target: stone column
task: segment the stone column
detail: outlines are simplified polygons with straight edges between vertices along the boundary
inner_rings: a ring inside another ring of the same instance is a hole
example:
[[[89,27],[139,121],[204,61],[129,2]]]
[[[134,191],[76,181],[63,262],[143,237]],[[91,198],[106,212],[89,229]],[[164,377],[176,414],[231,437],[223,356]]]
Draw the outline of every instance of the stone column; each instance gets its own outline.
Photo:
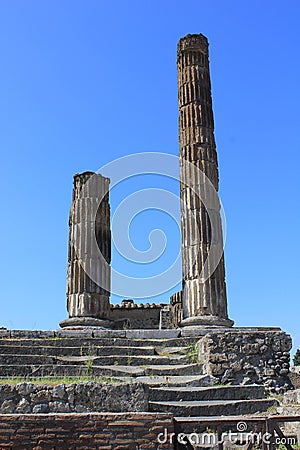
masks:
[[[73,201],[70,212],[69,225],[69,241],[67,287],[67,308],[70,318],[60,322],[60,327],[89,326],[111,327],[113,323],[110,319],[110,271],[111,249],[110,214],[109,195],[109,179],[92,172],[86,172],[74,175]]]
[[[223,251],[223,242],[219,199],[217,194],[218,188],[218,166],[216,148],[214,136],[214,127],[208,54],[208,42],[206,37],[200,34],[186,36],[179,40],[177,57],[178,79],[180,158],[180,180],[182,243],[183,273],[183,319],[180,326],[232,326],[234,322],[228,319]]]

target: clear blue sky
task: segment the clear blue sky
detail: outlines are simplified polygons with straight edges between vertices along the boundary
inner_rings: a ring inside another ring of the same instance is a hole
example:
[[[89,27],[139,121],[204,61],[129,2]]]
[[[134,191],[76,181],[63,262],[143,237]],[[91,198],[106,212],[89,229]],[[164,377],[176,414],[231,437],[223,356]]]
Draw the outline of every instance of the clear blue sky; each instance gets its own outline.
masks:
[[[178,155],[176,52],[177,39],[188,33],[204,33],[209,39],[214,108],[220,171],[220,193],[227,219],[227,239],[225,253],[230,317],[239,325],[277,325],[292,333],[296,346],[300,347],[299,266],[300,243],[299,182],[299,85],[300,75],[299,38],[300,6],[298,1],[151,1],[133,1],[1,0],[0,5],[0,119],[1,167],[1,311],[0,324],[12,328],[57,328],[58,322],[66,317],[65,296],[68,226],[73,174],[85,170],[95,170],[116,158],[133,153],[152,151]],[[137,218],[137,231],[132,233],[134,244],[142,249],[147,247],[149,230],[157,228],[164,219],[149,212]],[[178,244],[179,231],[165,220],[171,249]]]

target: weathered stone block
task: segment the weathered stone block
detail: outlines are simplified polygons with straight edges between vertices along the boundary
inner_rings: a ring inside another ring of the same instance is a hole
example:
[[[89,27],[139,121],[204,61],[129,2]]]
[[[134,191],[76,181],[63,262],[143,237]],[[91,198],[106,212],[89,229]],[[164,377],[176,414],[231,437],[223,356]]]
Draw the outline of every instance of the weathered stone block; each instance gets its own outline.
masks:
[[[82,329],[76,329],[66,330],[68,329],[56,330],[55,333],[55,337],[68,338],[68,337],[73,338],[71,337],[84,338],[89,338],[93,337],[93,330],[91,329],[86,328]]]
[[[245,331],[242,329],[233,329],[225,331],[212,331],[200,339],[197,344],[199,353],[199,357],[203,363],[203,372],[216,377],[223,383],[229,382],[233,384],[247,384],[254,383],[263,385],[271,392],[283,392],[290,388],[291,384],[288,377],[289,369],[289,354],[287,349],[291,349],[292,344],[291,337],[287,334],[281,331],[276,330],[256,331]]]
[[[165,329],[161,330],[155,329],[150,329],[146,330],[126,330],[126,338],[145,339],[170,339],[175,338],[180,336],[180,330],[172,329]]]
[[[54,331],[52,330],[11,330],[10,332],[11,338],[24,338],[28,339],[45,338],[53,338],[54,336]]]
[[[95,382],[83,382],[75,383],[65,386],[64,384],[53,386],[45,384],[41,385],[35,385],[26,382],[15,385],[0,385],[0,411],[2,414],[17,413],[56,413],[106,411],[125,412],[144,411],[148,411],[148,386],[141,383],[102,384]]]
[[[126,333],[125,330],[108,330],[98,329],[94,329],[93,332],[93,337],[100,338],[124,338],[126,337]]]

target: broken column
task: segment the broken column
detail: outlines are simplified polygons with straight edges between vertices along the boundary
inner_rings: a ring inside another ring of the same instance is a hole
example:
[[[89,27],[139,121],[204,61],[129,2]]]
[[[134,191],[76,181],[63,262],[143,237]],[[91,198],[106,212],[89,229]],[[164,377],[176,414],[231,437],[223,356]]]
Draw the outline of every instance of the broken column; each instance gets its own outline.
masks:
[[[228,319],[225,277],[222,229],[218,193],[218,166],[215,139],[208,54],[208,42],[206,37],[201,34],[192,34],[179,40],[177,57],[178,79],[179,123],[180,151],[180,180],[182,243],[183,277],[183,295],[182,299],[183,315],[181,326],[232,326],[234,322]]]
[[[69,242],[67,284],[67,307],[69,318],[60,322],[60,327],[89,326],[111,327],[113,323],[110,319],[110,277],[111,243],[109,192],[109,179],[93,172],[86,172],[74,175],[74,183],[72,204],[70,212],[69,225]]]

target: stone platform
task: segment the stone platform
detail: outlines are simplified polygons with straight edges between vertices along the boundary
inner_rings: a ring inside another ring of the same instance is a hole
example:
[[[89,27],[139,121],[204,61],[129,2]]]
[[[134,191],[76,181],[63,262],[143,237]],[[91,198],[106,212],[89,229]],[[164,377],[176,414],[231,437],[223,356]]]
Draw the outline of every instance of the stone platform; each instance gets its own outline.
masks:
[[[264,391],[279,393],[289,389],[288,371],[289,351],[291,344],[290,337],[277,328],[241,328],[231,329],[202,328],[187,337],[184,329],[156,330],[106,330],[89,327],[78,329],[67,329],[51,331],[43,330],[0,330],[0,376],[2,383],[16,377],[21,384],[17,389],[5,384],[0,390],[0,413],[20,412],[20,408],[27,407],[23,412],[78,412],[109,411],[113,412],[145,410],[159,412],[171,412],[175,415],[186,416],[205,416],[218,415],[225,411],[227,415],[246,414],[264,411],[276,404],[276,400],[266,398]],[[129,399],[125,408],[120,410],[122,402],[114,402],[119,393],[123,399]],[[57,399],[57,392],[46,383],[59,384],[63,387],[58,388],[61,398]],[[19,395],[22,391],[29,391],[26,406]],[[42,380],[42,387],[35,386],[36,380]],[[77,401],[69,402],[69,392],[73,400],[77,395]],[[225,390],[220,384],[228,384]],[[132,395],[133,384],[136,395]]]
[[[40,339],[41,338],[66,338],[70,337],[85,338],[122,338],[135,339],[139,338],[160,339],[172,339],[180,337],[184,337],[199,338],[208,334],[218,332],[223,334],[227,332],[231,332],[235,333],[240,332],[250,333],[263,332],[279,332],[283,333],[280,327],[247,327],[221,328],[213,326],[207,327],[186,327],[174,329],[130,329],[118,330],[99,327],[87,326],[70,326],[65,328],[56,330],[11,330],[4,328],[0,328],[0,338]]]

